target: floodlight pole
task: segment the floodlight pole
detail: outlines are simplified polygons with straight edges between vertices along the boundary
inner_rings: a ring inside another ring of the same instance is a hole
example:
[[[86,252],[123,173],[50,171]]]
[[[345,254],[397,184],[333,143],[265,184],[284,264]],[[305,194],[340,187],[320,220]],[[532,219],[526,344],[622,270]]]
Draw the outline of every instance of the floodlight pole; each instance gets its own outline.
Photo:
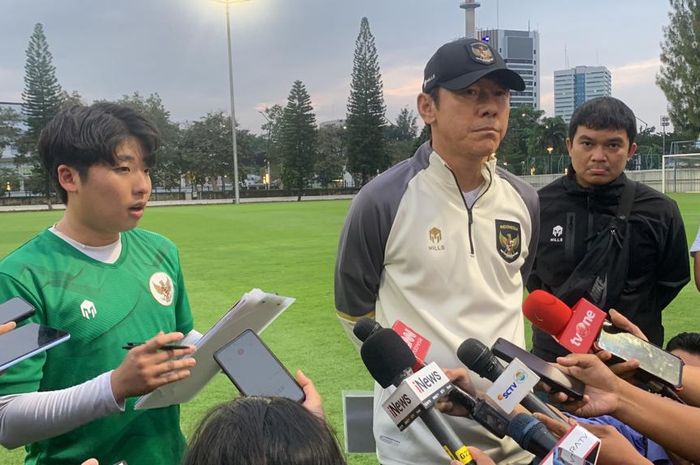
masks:
[[[230,99],[230,115],[232,134],[233,163],[234,167],[233,183],[234,185],[234,204],[240,204],[240,200],[239,185],[237,148],[236,129],[233,76],[232,55],[232,45],[230,21],[229,6],[232,3],[240,3],[248,0],[216,0],[220,3],[225,3],[227,35],[228,59],[229,85]]]

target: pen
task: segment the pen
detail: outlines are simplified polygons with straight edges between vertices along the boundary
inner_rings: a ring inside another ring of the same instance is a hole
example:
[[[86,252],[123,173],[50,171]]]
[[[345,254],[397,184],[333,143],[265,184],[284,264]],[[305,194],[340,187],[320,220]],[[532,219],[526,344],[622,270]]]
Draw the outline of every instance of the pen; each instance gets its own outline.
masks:
[[[167,344],[160,347],[159,346],[159,350],[169,350],[186,349],[190,347],[190,346],[177,345],[173,344]],[[129,342],[125,344],[121,349],[130,350],[140,345],[145,344],[142,342]]]

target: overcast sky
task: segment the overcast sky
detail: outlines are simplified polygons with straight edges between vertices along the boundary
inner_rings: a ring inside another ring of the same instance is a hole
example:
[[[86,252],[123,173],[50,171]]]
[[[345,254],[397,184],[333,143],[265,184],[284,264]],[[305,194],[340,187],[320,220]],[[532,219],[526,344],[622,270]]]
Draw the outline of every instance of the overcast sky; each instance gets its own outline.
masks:
[[[25,51],[35,23],[43,23],[60,84],[68,91],[76,90],[89,102],[95,99],[115,99],[138,90],[143,95],[158,92],[175,121],[197,120],[210,111],[229,110],[225,6],[212,0],[0,0],[0,101],[20,101],[23,88]],[[257,111],[276,103],[284,105],[294,79],[302,79],[311,96],[318,122],[345,117],[355,41],[362,16],[367,16],[376,40],[389,119],[394,120],[402,107],[415,108],[415,96],[419,92],[424,64],[439,45],[464,35],[464,10],[459,8],[460,0],[253,0],[231,6],[236,115],[241,127],[259,133],[263,118]],[[481,7],[476,10],[477,28],[534,29],[540,32],[541,108],[553,116],[553,71],[571,65],[605,65],[612,71],[613,95],[626,101],[644,123],[659,128],[659,116],[666,113],[666,98],[655,84],[664,25],[668,23],[668,2],[663,0],[587,0],[481,0]]]

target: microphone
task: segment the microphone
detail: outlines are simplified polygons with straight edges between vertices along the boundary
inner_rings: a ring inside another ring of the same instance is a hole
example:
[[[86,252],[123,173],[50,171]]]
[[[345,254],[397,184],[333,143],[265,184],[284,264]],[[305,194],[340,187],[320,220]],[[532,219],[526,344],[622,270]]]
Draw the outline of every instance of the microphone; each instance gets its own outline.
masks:
[[[517,413],[510,422],[508,428],[508,435],[526,450],[541,458],[546,456],[557,444],[557,440],[548,430],[544,424],[532,416],[525,413]]]
[[[468,338],[458,347],[457,356],[463,364],[480,376],[494,382],[500,377],[504,370],[503,366],[487,346],[478,340],[473,338]],[[552,411],[549,406],[532,393],[529,393],[521,402],[523,406],[532,412],[538,412],[558,421],[562,419]]]
[[[413,371],[411,367],[416,361],[415,357],[400,337],[392,330],[382,328],[377,330],[365,340],[360,350],[362,359],[373,378],[384,388],[394,385],[398,387],[404,379],[412,375]],[[426,426],[452,459],[456,459],[465,465],[473,461],[468,450],[440,413],[431,408],[421,412],[420,417]]]
[[[412,374],[411,367],[415,361],[415,357],[405,343],[394,331],[382,328],[374,332],[361,347],[362,358],[370,373],[377,382],[384,387],[392,385],[398,386],[404,379]],[[556,443],[556,439],[548,433],[545,426],[535,418],[525,414],[530,420],[526,421],[522,418],[515,423],[499,410],[482,399],[476,401],[466,393],[463,394],[475,405],[473,408],[465,407],[471,412],[474,419],[487,429],[501,438],[506,434],[515,439],[522,448],[542,457],[552,449],[550,445]],[[443,444],[447,442],[445,437],[454,436],[450,450],[454,450],[461,442],[439,413],[430,409],[422,412],[421,417],[435,437]],[[528,430],[522,433],[515,431],[523,425],[528,426]],[[524,434],[537,425],[541,425],[529,434]],[[438,422],[432,422],[433,416],[437,417]],[[425,414],[429,414],[430,418],[426,421]],[[434,423],[443,423],[444,427]]]
[[[358,320],[353,328],[353,332],[358,339],[364,343],[368,338],[380,330],[384,329],[375,319],[364,317]],[[462,406],[470,412],[474,411],[476,407],[477,401],[466,392],[457,386],[453,386],[455,388],[448,393],[449,400]],[[413,372],[417,371],[426,366],[424,361],[416,358],[416,354],[411,351],[414,357],[412,367]],[[492,425],[487,426],[482,424],[494,434],[500,438],[504,438],[505,432],[504,428],[497,429]],[[411,349],[404,339],[400,339]]]
[[[367,317],[361,317],[355,324],[353,328],[353,332],[356,337],[362,342],[366,341],[367,338],[378,331],[383,328],[377,321],[371,318]]]
[[[605,321],[607,314],[585,299],[581,298],[571,310],[565,303],[553,295],[543,290],[535,290],[527,296],[523,303],[523,312],[526,318],[531,321],[533,325],[548,334],[553,335],[559,344],[571,352],[576,353],[589,353]]]
[[[560,345],[574,353],[587,353],[592,350],[602,349],[611,352],[617,360],[627,361],[633,358],[638,360],[640,365],[634,377],[640,381],[649,383],[651,388],[678,401],[678,397],[672,389],[681,386],[683,366],[682,360],[658,347],[631,334],[618,330],[604,318],[608,315],[582,297],[572,309],[554,295],[541,290],[536,290],[529,294],[523,304],[523,313],[534,326],[549,334],[553,335]]]

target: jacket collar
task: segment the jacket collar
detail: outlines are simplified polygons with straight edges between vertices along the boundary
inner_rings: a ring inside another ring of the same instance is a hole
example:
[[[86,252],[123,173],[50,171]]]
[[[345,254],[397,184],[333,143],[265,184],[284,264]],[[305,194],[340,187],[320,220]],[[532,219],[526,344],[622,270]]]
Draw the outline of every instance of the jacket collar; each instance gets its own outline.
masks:
[[[616,204],[628,180],[624,172],[614,180],[608,184],[598,186],[586,187],[582,187],[576,182],[575,173],[572,167],[569,167],[569,171],[567,175],[563,177],[563,185],[568,195],[579,196],[588,196],[593,200],[608,205]]]
[[[439,181],[445,187],[454,189],[458,187],[454,173],[447,163],[438,153],[434,151],[429,140],[419,147],[414,156],[417,162],[428,169]],[[488,189],[493,181],[496,168],[496,159],[495,154],[491,154],[481,165],[481,173],[484,180],[484,185],[482,192]]]

